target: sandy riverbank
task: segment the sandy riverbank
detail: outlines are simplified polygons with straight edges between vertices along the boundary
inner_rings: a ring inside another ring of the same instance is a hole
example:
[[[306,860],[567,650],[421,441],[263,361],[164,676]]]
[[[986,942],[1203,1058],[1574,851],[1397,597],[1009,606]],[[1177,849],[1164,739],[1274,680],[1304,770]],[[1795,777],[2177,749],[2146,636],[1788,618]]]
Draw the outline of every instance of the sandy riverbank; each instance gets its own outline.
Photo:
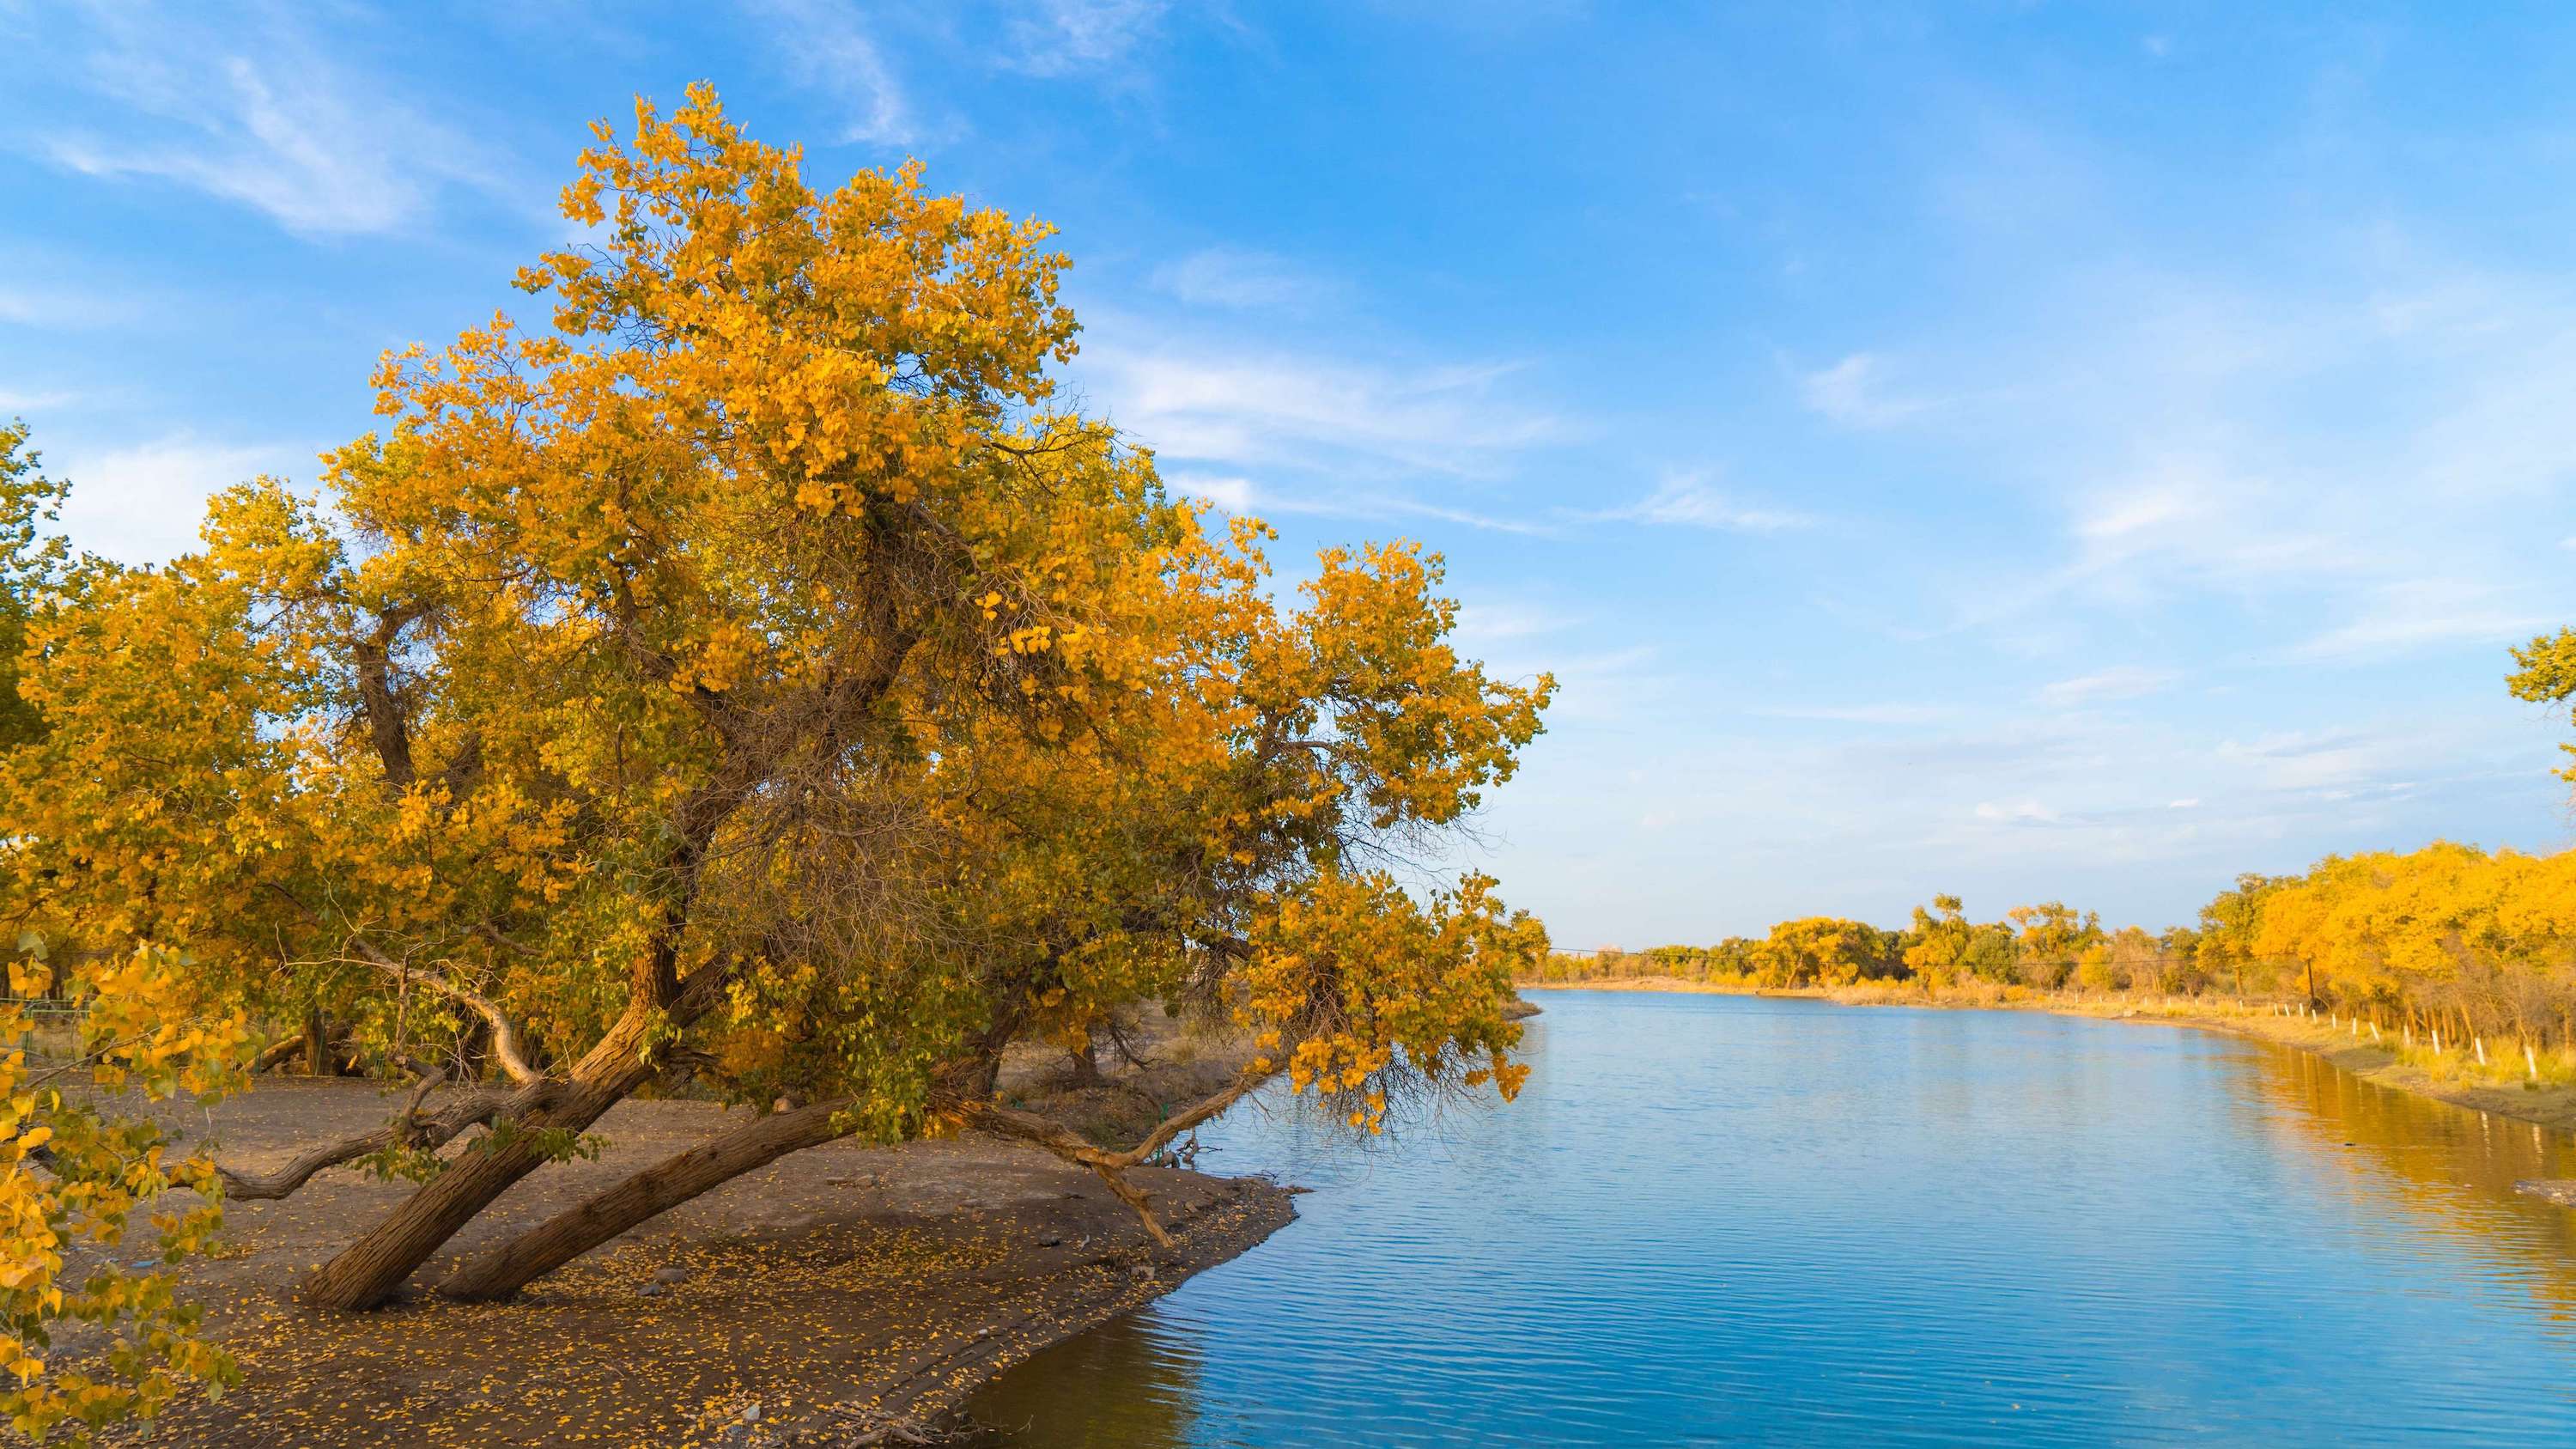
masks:
[[[2225,1032],[2316,1053],[2338,1067],[2379,1084],[2477,1110],[2561,1130],[2576,1131],[2576,1087],[2443,1077],[2401,1058],[2397,1051],[2325,1021],[2275,1015],[2268,1007],[2207,998],[2174,997],[2136,999],[2116,995],[2090,998],[2070,993],[1982,998],[1931,996],[1904,986],[1874,984],[1844,988],[1754,988],[1659,977],[1637,977],[1588,982],[1520,983],[1520,991],[1593,990],[1799,997],[1852,1006],[1891,1005],[1927,1008],[2024,1010]]]
[[[1271,1181],[1156,1168],[1136,1173],[1179,1245],[1162,1255],[1096,1177],[1023,1146],[972,1138],[879,1149],[840,1143],[793,1155],[676,1209],[535,1285],[515,1303],[467,1306],[419,1296],[374,1314],[320,1315],[292,1304],[294,1284],[409,1190],[335,1169],[284,1202],[233,1204],[222,1254],[189,1267],[187,1290],[244,1368],[245,1383],[218,1401],[187,1400],[126,1442],[156,1445],[766,1445],[906,1442],[887,1426],[936,1424],[986,1380],[1039,1349],[1167,1292],[1192,1273],[1241,1253],[1293,1218],[1289,1192]],[[685,1101],[627,1101],[601,1121],[602,1157],[548,1167],[517,1187],[414,1279],[434,1282],[445,1262],[560,1209],[636,1168],[714,1137],[742,1116]],[[194,1125],[224,1142],[225,1159],[264,1168],[311,1139],[375,1125],[395,1104],[368,1082],[273,1078]],[[1176,1097],[1223,1062],[1167,1063],[1142,1085]],[[1083,1103],[1060,1092],[1050,1107],[1080,1118]],[[1096,1095],[1136,1098],[1136,1079]]]

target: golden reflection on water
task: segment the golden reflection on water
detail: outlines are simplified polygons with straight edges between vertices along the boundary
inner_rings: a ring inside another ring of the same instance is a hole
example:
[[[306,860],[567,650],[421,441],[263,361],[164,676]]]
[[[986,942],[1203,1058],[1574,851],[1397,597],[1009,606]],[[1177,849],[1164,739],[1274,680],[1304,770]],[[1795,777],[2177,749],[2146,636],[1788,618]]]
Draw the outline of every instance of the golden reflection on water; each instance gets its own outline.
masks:
[[[2576,1323],[2576,1211],[2514,1190],[2519,1181],[2576,1176],[2576,1140],[2528,1123],[2381,1086],[2305,1051],[2256,1041],[2246,1082],[2278,1140],[2304,1158],[2341,1176],[2362,1206],[2404,1214],[2406,1230],[2442,1233],[2527,1289],[2555,1323]]]

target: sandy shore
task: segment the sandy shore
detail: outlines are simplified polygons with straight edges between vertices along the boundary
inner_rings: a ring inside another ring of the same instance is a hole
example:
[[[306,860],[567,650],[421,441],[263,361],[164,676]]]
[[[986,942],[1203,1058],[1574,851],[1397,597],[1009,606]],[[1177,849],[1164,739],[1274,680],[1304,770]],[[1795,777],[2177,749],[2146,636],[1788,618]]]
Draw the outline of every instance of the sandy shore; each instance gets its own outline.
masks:
[[[233,1204],[221,1254],[189,1266],[188,1292],[244,1368],[245,1383],[219,1400],[188,1399],[122,1442],[162,1445],[764,1445],[905,1442],[886,1427],[937,1424],[987,1379],[1039,1349],[1167,1292],[1192,1273],[1245,1251],[1294,1217],[1289,1192],[1271,1181],[1153,1168],[1137,1172],[1179,1247],[1163,1255],[1097,1178],[1023,1146],[974,1138],[881,1149],[839,1143],[793,1155],[674,1210],[547,1278],[508,1305],[460,1305],[420,1295],[370,1315],[323,1315],[293,1305],[294,1284],[409,1190],[335,1169],[284,1202]],[[541,1169],[448,1246],[414,1281],[434,1281],[446,1261],[532,1223],[637,1168],[714,1137],[742,1116],[692,1101],[627,1101],[602,1120],[603,1156]],[[220,1138],[226,1160],[263,1168],[317,1137],[379,1123],[395,1102],[364,1081],[275,1078],[194,1123],[192,1135]]]
[[[1893,1005],[1925,1008],[2022,1010],[2217,1031],[2309,1051],[2354,1074],[2384,1086],[2555,1129],[2576,1131],[2576,1087],[2445,1080],[2399,1057],[2396,1052],[2320,1020],[2278,1016],[2262,1008],[2184,997],[2144,1001],[2119,997],[2029,996],[2002,1001],[1932,997],[1901,987],[1875,985],[1849,988],[1750,988],[1658,977],[1635,977],[1592,982],[1520,984],[1521,991],[1590,990],[1797,997],[1851,1006]]]

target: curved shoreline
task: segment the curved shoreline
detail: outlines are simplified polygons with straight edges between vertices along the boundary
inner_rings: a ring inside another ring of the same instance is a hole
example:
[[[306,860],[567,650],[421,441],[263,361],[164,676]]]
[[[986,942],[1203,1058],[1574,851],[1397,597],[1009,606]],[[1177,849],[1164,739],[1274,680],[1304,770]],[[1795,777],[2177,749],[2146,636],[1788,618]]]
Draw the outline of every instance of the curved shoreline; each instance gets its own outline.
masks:
[[[2576,1086],[2520,1086],[2439,1080],[2386,1047],[2357,1040],[2320,1022],[2274,1015],[2248,1006],[2235,1011],[2214,1011],[2208,999],[2172,998],[2148,1003],[2110,996],[2102,999],[2029,997],[1983,1001],[1949,999],[1882,987],[1743,987],[1666,977],[1630,977],[1591,982],[1522,982],[1517,988],[1523,992],[1570,990],[1805,998],[1845,1007],[1898,1006],[1928,1009],[2027,1011],[2074,1017],[2201,1029],[2284,1046],[2318,1055],[2334,1066],[2382,1086],[2561,1131],[2576,1132]]]
[[[848,1443],[853,1430],[862,1435],[898,1424],[912,1430],[952,1430],[968,1401],[987,1384],[1037,1353],[1169,1294],[1195,1274],[1240,1256],[1295,1218],[1291,1191],[1265,1178],[1212,1179],[1221,1195],[1166,1223],[1176,1242],[1176,1252],[1156,1256],[1140,1246],[1113,1250],[1062,1266],[1038,1265],[1048,1284],[1038,1308],[975,1324],[955,1349],[930,1353],[889,1382],[869,1385],[864,1397],[820,1409],[769,1442],[783,1445]]]

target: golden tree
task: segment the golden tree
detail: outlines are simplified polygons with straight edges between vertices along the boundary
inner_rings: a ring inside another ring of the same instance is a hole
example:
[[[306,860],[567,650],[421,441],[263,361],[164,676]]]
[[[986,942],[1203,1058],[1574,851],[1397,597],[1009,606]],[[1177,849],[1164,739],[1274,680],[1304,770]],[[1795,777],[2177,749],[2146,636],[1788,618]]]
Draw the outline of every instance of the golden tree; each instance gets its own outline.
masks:
[[[543,330],[497,318],[442,350],[390,356],[376,378],[390,429],[329,457],[327,506],[262,481],[217,500],[200,551],[166,568],[111,577],[36,630],[24,691],[47,727],[0,762],[14,897],[92,959],[183,949],[204,1003],[280,1022],[328,1012],[367,1062],[414,1085],[392,1121],[264,1174],[222,1173],[231,1197],[278,1197],[341,1163],[417,1177],[417,1191],[306,1282],[307,1302],[346,1309],[377,1304],[514,1183],[573,1152],[615,1102],[692,1077],[735,1102],[791,1104],[463,1264],[443,1286],[470,1298],[503,1294],[619,1230],[782,1153],[856,1131],[881,1141],[963,1126],[1009,1133],[1095,1169],[1161,1233],[1125,1168],[1278,1075],[1367,1128],[1406,1086],[1517,1085],[1509,982],[1546,944],[1480,877],[1418,894],[1397,873],[1510,773],[1552,686],[1499,683],[1451,652],[1436,560],[1399,546],[1328,556],[1298,609],[1268,596],[1254,524],[1215,538],[1107,428],[1057,407],[1047,369],[1073,351],[1046,228],[926,194],[914,169],[813,192],[794,153],[748,140],[702,87],[669,116],[642,104],[627,142],[603,127],[564,203],[593,239],[520,275],[554,310]],[[993,1071],[1015,1039],[1074,1040],[1118,1009],[1152,999],[1236,1018],[1263,1053],[1239,1080],[1138,1143],[1106,1148],[994,1103]]]

